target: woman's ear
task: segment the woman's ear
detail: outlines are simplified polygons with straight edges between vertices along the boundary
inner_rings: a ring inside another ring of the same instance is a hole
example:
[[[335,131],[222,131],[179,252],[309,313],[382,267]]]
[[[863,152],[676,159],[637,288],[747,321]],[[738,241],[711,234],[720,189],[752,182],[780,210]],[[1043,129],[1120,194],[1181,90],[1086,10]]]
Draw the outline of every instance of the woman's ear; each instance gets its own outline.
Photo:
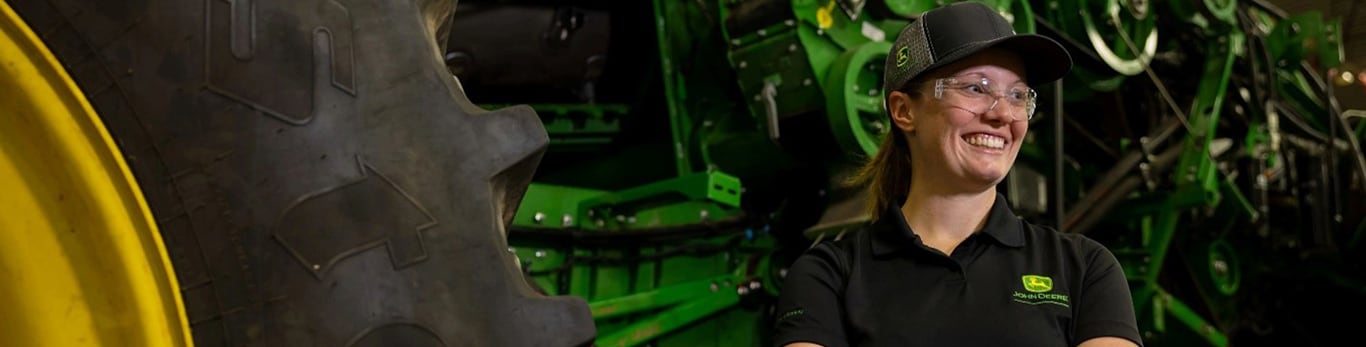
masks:
[[[899,91],[892,91],[887,100],[889,113],[895,126],[905,132],[913,132],[915,129],[915,117],[914,112],[912,112],[914,100],[906,93]]]

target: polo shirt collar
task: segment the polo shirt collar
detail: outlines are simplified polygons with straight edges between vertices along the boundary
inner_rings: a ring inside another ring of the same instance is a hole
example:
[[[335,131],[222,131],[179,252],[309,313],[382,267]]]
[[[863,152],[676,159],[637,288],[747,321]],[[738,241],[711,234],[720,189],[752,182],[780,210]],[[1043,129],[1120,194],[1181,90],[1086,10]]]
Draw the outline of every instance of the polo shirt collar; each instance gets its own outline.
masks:
[[[869,230],[874,232],[872,239],[872,247],[875,255],[885,255],[913,245],[918,241],[919,237],[911,231],[899,206],[889,206],[879,219]],[[1022,224],[1011,210],[1003,194],[997,193],[996,198],[989,212],[983,229],[978,231],[999,243],[1006,246],[1016,248],[1024,246]]]

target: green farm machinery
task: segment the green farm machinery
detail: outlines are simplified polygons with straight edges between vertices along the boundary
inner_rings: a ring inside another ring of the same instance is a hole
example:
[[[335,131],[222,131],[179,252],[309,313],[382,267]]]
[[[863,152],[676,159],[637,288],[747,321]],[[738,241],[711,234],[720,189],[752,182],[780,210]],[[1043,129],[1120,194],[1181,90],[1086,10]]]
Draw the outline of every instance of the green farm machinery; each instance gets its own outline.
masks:
[[[0,301],[0,346],[766,346],[787,266],[814,243],[845,237],[865,221],[865,192],[844,182],[889,132],[879,83],[892,38],[916,15],[949,0],[649,0],[617,1],[289,0],[0,0]],[[1076,63],[1068,77],[1038,90],[1042,100],[1013,170],[999,186],[1017,214],[1065,233],[1083,233],[1112,249],[1126,271],[1145,344],[1151,346],[1350,345],[1366,306],[1366,111],[1344,108],[1347,93],[1362,95],[1366,74],[1343,54],[1349,26],[1333,12],[1285,11],[1265,0],[981,0],[1009,18],[1016,31],[1048,35],[1065,45]]]
[[[880,77],[890,40],[912,17],[947,1],[729,0],[552,3],[462,2],[455,16],[446,59],[473,101],[487,105],[527,104],[536,109],[551,137],[551,145],[513,221],[509,241],[530,281],[547,294],[583,296],[590,302],[601,346],[733,346],[766,344],[771,302],[779,293],[785,265],[816,241],[838,238],[864,220],[863,193],[840,184],[846,173],[872,153],[889,128],[883,110]],[[1072,75],[1040,92],[1045,98],[1014,171],[1000,186],[1018,212],[1038,222],[1101,240],[1121,258],[1131,284],[1143,334],[1151,345],[1214,345],[1337,341],[1350,326],[1316,318],[1303,307],[1332,304],[1360,310],[1366,301],[1361,239],[1366,236],[1366,169],[1361,150],[1366,122],[1351,122],[1334,100],[1331,71],[1342,71],[1341,21],[1317,12],[1288,14],[1267,3],[1225,0],[1186,1],[984,0],[1011,20],[1017,31],[1042,33],[1065,43],[1077,64]]]

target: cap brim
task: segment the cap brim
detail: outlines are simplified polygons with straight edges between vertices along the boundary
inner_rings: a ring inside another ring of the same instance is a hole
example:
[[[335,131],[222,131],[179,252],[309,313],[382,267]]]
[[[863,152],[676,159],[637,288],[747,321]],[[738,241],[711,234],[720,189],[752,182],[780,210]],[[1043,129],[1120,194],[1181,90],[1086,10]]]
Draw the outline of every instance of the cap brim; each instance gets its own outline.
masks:
[[[1061,78],[1070,71],[1072,64],[1070,56],[1060,44],[1050,38],[1034,34],[1021,34],[966,45],[954,52],[950,52],[936,62],[927,67],[921,75],[946,65],[951,64],[973,54],[989,48],[997,47],[1015,52],[1023,61],[1026,71],[1026,83],[1033,87],[1052,82]]]

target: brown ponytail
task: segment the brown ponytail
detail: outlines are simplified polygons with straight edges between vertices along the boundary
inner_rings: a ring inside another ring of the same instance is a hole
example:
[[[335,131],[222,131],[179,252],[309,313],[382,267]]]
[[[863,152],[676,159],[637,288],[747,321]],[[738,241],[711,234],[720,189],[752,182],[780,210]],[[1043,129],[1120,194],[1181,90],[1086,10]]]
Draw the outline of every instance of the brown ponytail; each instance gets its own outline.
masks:
[[[911,167],[910,152],[905,135],[893,125],[891,132],[885,135],[876,154],[871,158],[851,177],[846,181],[846,185],[853,187],[867,187],[869,196],[866,208],[866,212],[870,214],[872,221],[876,221],[887,208],[899,205],[903,203],[908,193],[911,182]]]

